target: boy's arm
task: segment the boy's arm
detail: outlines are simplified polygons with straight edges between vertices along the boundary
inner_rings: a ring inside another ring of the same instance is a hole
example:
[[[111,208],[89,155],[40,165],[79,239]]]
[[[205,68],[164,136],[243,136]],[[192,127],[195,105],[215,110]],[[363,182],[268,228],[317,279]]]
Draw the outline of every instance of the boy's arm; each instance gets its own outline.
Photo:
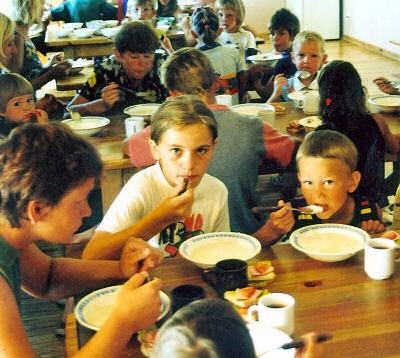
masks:
[[[288,80],[284,75],[285,74],[279,74],[275,76],[274,83],[274,87],[273,92],[269,99],[268,98],[267,103],[273,102],[277,102],[278,101],[281,94],[284,86],[288,86],[289,85]]]

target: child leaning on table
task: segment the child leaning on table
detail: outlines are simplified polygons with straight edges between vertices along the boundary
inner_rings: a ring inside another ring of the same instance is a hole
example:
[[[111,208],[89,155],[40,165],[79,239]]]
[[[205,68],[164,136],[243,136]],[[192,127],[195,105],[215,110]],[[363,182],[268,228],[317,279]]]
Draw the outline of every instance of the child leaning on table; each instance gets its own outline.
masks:
[[[119,245],[115,240],[110,239],[111,234],[129,228],[159,206],[165,198],[170,198],[170,207],[163,211],[165,223],[161,232],[157,232],[150,241],[151,245],[162,247],[165,256],[175,256],[180,243],[192,236],[205,232],[230,231],[227,197],[227,189],[222,182],[206,173],[207,167],[213,153],[217,137],[217,124],[213,114],[206,104],[194,96],[180,96],[166,100],[152,117],[150,146],[154,157],[158,162],[134,175],[123,188],[108,210],[89,244],[88,249],[91,245],[104,246],[104,251],[112,251],[114,246]],[[142,237],[147,240],[152,237]]]
[[[321,35],[315,32],[309,31],[303,31],[297,34],[293,42],[293,46],[292,59],[298,71],[306,71],[311,75],[307,78],[300,78],[297,74],[287,79],[283,73],[276,75],[274,82],[274,87],[273,92],[267,102],[288,101],[290,100],[288,96],[290,92],[305,90],[318,90],[318,77],[319,71],[324,63],[326,63],[327,55],[325,52],[325,42]]]
[[[314,224],[329,223],[345,224],[360,227],[371,234],[383,231],[384,227],[381,221],[379,210],[376,203],[355,194],[361,178],[360,172],[356,170],[358,157],[357,150],[353,142],[344,135],[338,132],[330,130],[320,130],[307,134],[297,153],[298,176],[304,197],[294,199],[287,203],[279,201],[278,205],[283,207],[278,211],[270,214],[268,231],[272,238],[278,239],[283,235],[302,227]],[[314,215],[290,211],[288,207],[300,208],[307,205],[316,205],[323,208],[323,212]]]
[[[109,114],[122,113],[127,106],[144,103],[160,103],[164,101],[167,95],[167,91],[161,84],[158,71],[161,59],[155,52],[159,45],[159,40],[153,28],[148,25],[137,21],[124,24],[116,36],[114,54],[95,65],[94,71],[84,86],[69,104],[69,109],[84,114],[98,114],[105,113]]]
[[[0,74],[0,86],[1,90],[0,103],[0,137],[7,137],[13,128],[21,124],[29,122],[48,122],[48,116],[46,112],[40,109],[35,109],[34,91],[30,82],[19,74],[11,73],[6,73],[4,74]]]

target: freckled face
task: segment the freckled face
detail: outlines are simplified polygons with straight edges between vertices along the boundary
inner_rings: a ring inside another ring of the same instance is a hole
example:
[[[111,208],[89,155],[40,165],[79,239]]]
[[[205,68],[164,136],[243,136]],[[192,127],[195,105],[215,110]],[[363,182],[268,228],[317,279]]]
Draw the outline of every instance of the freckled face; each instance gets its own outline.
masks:
[[[154,157],[159,161],[165,177],[172,187],[183,182],[183,178],[189,178],[189,187],[196,187],[201,180],[207,169],[208,164],[212,156],[215,144],[210,130],[205,124],[199,123],[185,125],[168,129],[162,136],[158,144],[151,142]]]
[[[346,164],[337,159],[309,157],[303,157],[298,164],[299,172],[298,177],[301,185],[301,189],[308,205],[317,205],[323,207],[324,211],[316,215],[321,219],[328,219],[334,215],[338,215],[345,210],[348,200],[348,194],[356,190],[358,183]]]
[[[303,70],[308,71],[312,76],[320,69],[322,65],[326,60],[326,54],[323,54],[317,41],[311,41],[302,43],[298,47],[293,49],[292,59],[298,70]]]
[[[115,50],[115,56],[118,62],[120,62],[123,68],[129,79],[136,79],[140,80],[144,78],[146,74],[150,72],[153,66],[155,56],[154,52],[144,53],[134,53],[130,51],[127,51],[122,54]]]

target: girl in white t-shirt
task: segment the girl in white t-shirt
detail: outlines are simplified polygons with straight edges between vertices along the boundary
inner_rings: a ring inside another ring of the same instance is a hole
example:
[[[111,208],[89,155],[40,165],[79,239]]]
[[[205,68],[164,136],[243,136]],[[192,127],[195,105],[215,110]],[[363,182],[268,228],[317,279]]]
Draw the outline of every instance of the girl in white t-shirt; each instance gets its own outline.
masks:
[[[243,29],[242,26],[245,16],[245,8],[242,0],[216,0],[216,8],[220,21],[220,25],[223,30],[219,38],[220,42],[223,44],[231,44],[239,48],[244,57],[244,50],[247,48],[256,48],[256,41],[254,35],[250,32]]]

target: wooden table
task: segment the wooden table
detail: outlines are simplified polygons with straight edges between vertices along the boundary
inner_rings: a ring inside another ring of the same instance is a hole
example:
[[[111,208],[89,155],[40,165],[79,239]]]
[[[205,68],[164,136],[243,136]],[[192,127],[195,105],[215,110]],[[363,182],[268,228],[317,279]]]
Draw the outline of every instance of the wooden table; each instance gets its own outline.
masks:
[[[111,55],[114,47],[114,40],[101,35],[94,35],[88,38],[81,39],[76,37],[73,33],[69,36],[64,38],[58,38],[48,29],[45,36],[45,42],[47,46],[52,47],[63,48],[65,58],[73,59],[100,56],[107,56]],[[171,41],[174,49],[178,49],[184,45],[184,32],[177,28],[173,28],[166,34]]]
[[[77,90],[83,87],[89,77],[93,72],[93,66],[88,66],[81,69],[83,70],[78,73],[73,75],[69,75],[63,78],[56,79],[56,88],[58,91],[62,91]]]
[[[400,349],[400,265],[397,263],[395,275],[388,280],[376,281],[368,278],[363,269],[363,252],[348,260],[336,263],[328,263],[316,261],[295,250],[287,243],[263,250],[259,257],[260,259],[269,258],[275,267],[276,280],[267,286],[271,292],[283,292],[291,295],[296,299],[295,320],[295,338],[308,331],[330,333],[334,338],[325,344],[325,357],[360,357],[364,358],[391,357],[398,356]],[[201,270],[183,258],[166,259],[152,274],[163,279],[163,290],[168,293],[175,286],[185,283],[199,284],[206,288],[208,297],[215,297],[215,292],[201,280]],[[135,335],[122,356],[127,357],[142,357]],[[78,335],[82,346],[94,333],[78,325]],[[70,336],[72,330],[67,331],[67,340]]]

